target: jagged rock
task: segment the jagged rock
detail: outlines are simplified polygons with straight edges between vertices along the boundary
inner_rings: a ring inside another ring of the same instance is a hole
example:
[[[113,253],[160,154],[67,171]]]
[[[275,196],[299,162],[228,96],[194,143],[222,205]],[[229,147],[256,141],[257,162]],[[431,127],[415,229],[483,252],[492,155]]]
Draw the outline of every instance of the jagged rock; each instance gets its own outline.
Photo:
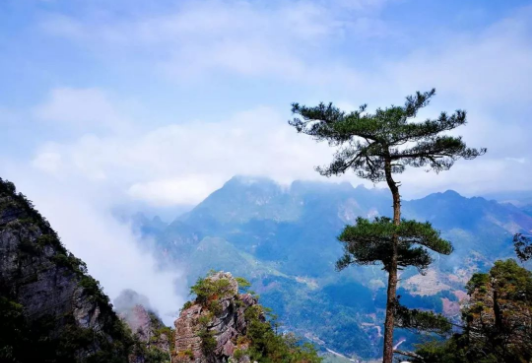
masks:
[[[128,325],[137,341],[142,344],[142,349],[137,350],[130,358],[130,363],[144,363],[146,352],[156,350],[170,358],[171,353],[170,340],[174,338],[171,330],[165,326],[155,312],[151,309],[148,298],[139,294],[132,290],[125,290],[114,300],[114,306],[121,319]]]
[[[222,279],[229,280],[229,284],[222,295],[217,297],[220,308],[214,313],[197,302],[188,308],[183,310],[175,322],[176,336],[173,363],[179,363],[191,361],[198,363],[227,362],[229,358],[233,358],[236,348],[243,351],[247,349],[247,344],[239,342],[237,338],[245,336],[247,327],[245,316],[245,311],[250,307],[258,304],[257,299],[249,294],[238,294],[238,282],[229,273],[219,272],[207,278],[216,281]],[[202,341],[198,334],[202,328],[200,321],[200,317],[209,317],[210,321],[207,324],[207,328],[217,342],[213,353],[208,357],[202,350]],[[243,363],[249,361],[249,356],[243,355],[238,361]]]

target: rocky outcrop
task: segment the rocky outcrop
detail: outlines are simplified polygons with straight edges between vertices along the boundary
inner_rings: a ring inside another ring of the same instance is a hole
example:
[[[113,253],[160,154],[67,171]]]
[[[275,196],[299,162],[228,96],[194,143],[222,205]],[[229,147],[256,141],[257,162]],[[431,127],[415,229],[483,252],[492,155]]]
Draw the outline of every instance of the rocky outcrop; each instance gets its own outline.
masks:
[[[125,290],[114,300],[114,307],[119,316],[128,326],[132,333],[137,346],[130,358],[130,363],[143,363],[148,362],[147,356],[152,355],[157,355],[160,362],[170,362],[171,352],[173,345],[174,334],[173,330],[163,324],[163,323],[150,306],[148,298],[132,290]]]
[[[22,195],[17,193],[13,184],[0,179],[0,314],[2,321],[0,340],[0,361],[7,359],[14,362],[83,362],[89,359],[96,362],[104,362],[110,356],[114,362],[127,362],[127,352],[130,338],[113,311],[108,299],[102,292],[97,281],[88,275],[85,264],[65,249],[56,234],[45,219],[34,209],[31,203]],[[16,321],[8,319],[13,316],[17,317]]]
[[[176,333],[175,344],[175,352],[173,358],[173,363],[194,361],[195,363],[216,362],[227,362],[231,357],[233,361],[245,362],[250,360],[246,353],[248,346],[246,339],[247,322],[245,314],[250,307],[257,306],[257,299],[249,294],[238,294],[238,282],[229,273],[219,272],[207,278],[213,282],[223,280],[228,281],[220,295],[216,292],[208,298],[207,304],[216,303],[215,307],[196,301],[183,309],[175,324]],[[208,342],[209,338],[212,342],[212,346],[207,348]],[[261,321],[265,320],[261,313]],[[241,354],[235,354],[238,350]]]

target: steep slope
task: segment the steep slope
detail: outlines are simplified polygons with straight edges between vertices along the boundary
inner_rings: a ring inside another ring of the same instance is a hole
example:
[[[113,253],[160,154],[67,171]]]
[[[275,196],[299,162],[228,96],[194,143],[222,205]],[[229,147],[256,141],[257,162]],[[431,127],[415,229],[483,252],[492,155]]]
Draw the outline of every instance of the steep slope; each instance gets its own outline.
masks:
[[[287,328],[309,336],[336,351],[361,357],[374,357],[381,338],[379,325],[382,320],[385,276],[378,267],[351,268],[341,273],[334,272],[334,263],[341,254],[341,246],[335,239],[346,223],[353,223],[357,216],[372,217],[379,215],[389,215],[391,211],[391,199],[387,190],[354,188],[349,184],[295,182],[288,187],[282,187],[267,179],[235,177],[192,210],[156,236],[162,257],[171,263],[179,262],[188,265],[192,280],[212,268],[235,271],[249,279],[265,305],[273,308]],[[455,245],[455,254],[438,259],[426,277],[419,276],[415,270],[402,271],[400,292],[404,303],[412,307],[429,308],[452,316],[459,313],[459,300],[464,297],[463,286],[473,272],[487,269],[495,259],[512,255],[511,240],[514,232],[532,230],[532,218],[513,206],[501,204],[481,198],[466,198],[453,191],[429,195],[421,199],[403,202],[404,217],[430,221]],[[397,341],[407,340],[405,344],[414,343],[416,338],[407,332],[398,332]]]
[[[129,349],[132,343],[129,333],[113,311],[108,298],[102,292],[97,281],[88,275],[85,264],[65,249],[48,223],[32,206],[31,202],[22,195],[17,193],[13,184],[0,179],[0,313],[1,329],[0,340],[0,361],[19,362],[127,362]]]

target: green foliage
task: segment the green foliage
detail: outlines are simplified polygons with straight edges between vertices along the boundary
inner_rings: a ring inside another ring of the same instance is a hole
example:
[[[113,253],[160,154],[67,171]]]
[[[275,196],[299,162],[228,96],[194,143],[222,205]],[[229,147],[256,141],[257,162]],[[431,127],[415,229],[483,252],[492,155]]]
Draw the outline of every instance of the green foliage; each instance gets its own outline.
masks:
[[[471,300],[462,310],[463,332],[454,335],[448,340],[442,343],[433,342],[420,346],[417,352],[422,358],[418,361],[431,362],[472,363],[476,362],[489,363],[501,362],[506,363],[529,363],[532,359],[532,273],[518,265],[515,261],[510,259],[505,261],[496,261],[489,274],[474,274],[466,286]]]
[[[248,325],[246,337],[251,341],[249,352],[252,359],[261,362],[301,362],[318,363],[321,361],[313,345],[309,343],[303,343],[292,334],[281,334],[277,333],[278,326],[275,320],[268,320],[264,319],[264,309],[259,305],[255,305],[248,308],[245,313],[245,318]]]
[[[149,348],[145,354],[145,363],[170,363],[171,359],[170,355],[166,352],[164,352],[157,348]]]
[[[249,354],[252,360],[262,363],[288,362],[293,363],[300,362],[317,363],[321,361],[312,344],[304,343],[291,334],[284,335],[278,333],[278,324],[275,316],[271,310],[256,304],[246,308],[243,315],[247,325],[245,336],[239,336],[237,342],[237,348],[233,357],[238,360],[245,354]],[[212,272],[205,278],[200,278],[192,290],[196,294],[198,303],[205,302],[208,312],[198,318],[197,322],[199,329],[197,335],[200,339],[202,352],[207,359],[211,359],[217,344],[211,325],[213,320],[219,313],[210,309],[208,302],[212,300],[213,296],[220,296],[227,293],[227,288],[231,285],[227,279],[221,279],[214,281],[209,281],[213,274]],[[250,285],[245,279],[236,278],[240,285],[246,287]],[[247,349],[243,350],[238,347],[243,344],[247,345]],[[235,298],[235,305],[240,301]],[[183,352],[178,352],[178,355],[183,356]],[[219,282],[225,280],[226,284]]]
[[[48,221],[34,208],[33,204],[26,196],[21,193],[18,193],[14,184],[6,180],[0,179],[0,211],[15,209],[19,209],[23,212],[19,216],[19,221],[23,220],[33,224],[40,229],[43,235],[48,235],[50,239],[53,239],[59,252],[65,253],[67,251],[60,242],[56,232],[51,227]]]
[[[237,361],[238,361],[246,354],[246,350],[238,349],[236,349],[233,354],[233,358]]]
[[[61,327],[57,330],[57,322],[55,317],[49,315],[41,317],[30,322],[26,321],[22,315],[16,315],[16,326],[8,326],[11,314],[5,314],[5,309],[0,308],[2,318],[7,320],[8,324],[3,323],[0,327],[0,337],[10,337],[7,342],[1,342],[0,361],[22,363],[44,362],[55,363],[70,363],[74,362],[93,363],[102,363],[106,362],[117,363],[127,363],[127,356],[133,342],[128,334],[118,339],[110,340],[107,334],[93,329],[83,328],[78,325],[72,316],[64,316]]]
[[[174,355],[178,357],[178,361],[181,362],[184,360],[188,360],[190,361],[194,360],[194,353],[189,349],[185,349],[187,350],[176,352]]]
[[[514,243],[514,248],[517,256],[521,262],[526,262],[532,258],[532,241],[530,237],[525,236],[520,233],[514,235],[513,241]]]
[[[10,300],[6,297],[0,296],[0,362],[17,362],[18,355],[19,357],[29,342],[27,340],[27,329],[25,320],[23,316],[23,307],[15,302]]]
[[[200,338],[201,350],[204,356],[209,360],[211,359],[214,352],[217,346],[217,342],[214,336],[214,332],[210,328],[210,324],[212,320],[213,316],[212,314],[207,314],[209,315],[204,315],[199,318],[198,321],[200,328],[197,335]]]
[[[469,295],[472,295],[476,290],[480,290],[482,292],[487,292],[486,286],[489,282],[490,276],[489,278],[489,274],[483,273],[474,273],[466,285],[466,289]]]
[[[411,361],[414,363],[500,363],[497,357],[490,352],[489,351],[475,350],[469,348],[468,339],[464,335],[456,334],[448,340],[443,342],[436,341],[432,341],[425,343],[419,345],[416,354],[420,357]]]
[[[190,292],[196,295],[196,302],[214,313],[218,313],[221,307],[218,301],[219,298],[231,292],[231,286],[229,280],[225,279],[213,279],[214,271],[212,271],[204,278],[198,278],[196,284],[191,287]]]
[[[512,259],[504,261],[496,261],[493,268],[490,271],[490,276],[496,288],[503,297],[508,300],[517,301],[528,303],[532,303],[532,273],[519,265]]]
[[[203,328],[198,332],[197,336],[201,339],[201,350],[205,357],[211,357],[214,352],[216,348],[217,344],[216,340],[214,337],[214,333],[210,330],[207,328]]]
[[[165,326],[158,316],[154,312],[149,312],[150,320],[153,333],[152,337],[150,339],[150,343],[157,343],[161,341],[163,334],[167,339],[170,347],[170,351],[174,351],[175,345],[175,330],[167,326]],[[154,347],[149,347],[153,349],[158,349]]]
[[[137,335],[132,336],[134,341],[133,348],[131,352],[131,356],[136,357],[134,358],[145,363],[171,363],[171,357],[168,353],[161,350],[156,346],[152,344],[157,342],[160,337],[161,332],[156,331],[155,334],[158,337],[151,337],[149,344],[147,344],[139,339]],[[131,357],[129,361],[132,361]]]
[[[320,173],[327,176],[342,174],[349,169],[353,169],[359,177],[370,179],[375,182],[385,180],[385,162],[391,162],[391,173],[402,173],[407,166],[418,167],[428,166],[437,172],[450,169],[458,158],[473,159],[485,153],[486,149],[478,149],[467,148],[461,138],[438,134],[466,124],[466,112],[459,110],[450,116],[442,112],[437,119],[420,122],[412,122],[420,109],[428,105],[430,100],[435,94],[435,89],[424,93],[417,92],[415,96],[407,96],[404,106],[394,106],[384,109],[377,109],[374,114],[367,113],[365,104],[359,110],[348,113],[340,110],[331,103],[327,105],[322,103],[314,107],[302,106],[296,103],[292,105],[292,112],[299,116],[288,122],[298,131],[311,136],[318,141],[325,141],[334,146],[341,146],[330,165],[324,168],[317,168]]]
[[[401,305],[397,299],[395,314],[395,326],[399,328],[407,329],[415,331],[419,331],[436,333],[442,335],[448,334],[452,330],[452,325],[449,320],[440,314],[436,314],[430,311],[424,311],[417,309],[409,309]]]
[[[85,263],[81,259],[77,258],[70,252],[66,252],[66,254],[60,253],[55,254],[52,259],[57,266],[64,267],[73,272],[79,275],[83,275],[87,273],[87,267]]]
[[[42,253],[42,249],[39,245],[34,243],[30,240],[24,238],[20,240],[19,247],[21,254],[27,256],[32,257],[37,256]]]
[[[235,277],[236,282],[237,281],[239,289],[239,291],[244,292],[248,291],[249,287],[251,287],[251,283],[249,281],[242,277]]]
[[[372,222],[359,216],[355,226],[346,226],[338,238],[344,245],[344,256],[338,260],[336,267],[341,270],[352,264],[365,265],[383,264],[385,270],[389,271],[393,254],[392,243],[394,236],[398,236],[398,266],[403,267],[414,266],[421,271],[425,270],[433,260],[425,248],[444,254],[450,254],[453,249],[451,243],[440,238],[440,233],[432,228],[430,222],[422,223],[410,220],[402,220],[400,225],[396,226],[390,218],[384,217],[378,217]],[[416,247],[413,245],[421,245]]]

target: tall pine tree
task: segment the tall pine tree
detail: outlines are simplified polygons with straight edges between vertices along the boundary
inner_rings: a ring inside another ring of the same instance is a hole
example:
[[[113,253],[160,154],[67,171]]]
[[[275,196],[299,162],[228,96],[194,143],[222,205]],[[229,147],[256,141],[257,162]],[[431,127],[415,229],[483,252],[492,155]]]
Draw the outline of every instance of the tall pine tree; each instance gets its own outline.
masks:
[[[355,227],[348,226],[339,239],[345,242],[346,255],[337,263],[340,269],[352,263],[369,264],[381,262],[388,273],[387,299],[384,335],[383,363],[391,363],[393,359],[393,332],[398,305],[396,295],[398,268],[412,265],[422,269],[428,266],[430,258],[424,247],[443,253],[451,253],[451,245],[437,236],[430,226],[409,221],[409,226],[401,226],[401,199],[399,190],[400,184],[394,180],[393,175],[404,172],[407,167],[424,167],[437,172],[450,169],[459,158],[471,160],[485,153],[486,149],[468,148],[461,138],[442,134],[466,123],[466,111],[459,110],[451,115],[442,112],[437,119],[414,122],[419,110],[427,105],[435,93],[435,89],[424,93],[417,92],[415,96],[408,96],[404,105],[378,109],[373,113],[366,113],[366,104],[356,111],[348,113],[340,110],[331,103],[310,107],[294,104],[291,111],[297,115],[289,124],[299,132],[312,136],[318,141],[324,141],[339,148],[329,166],[316,168],[324,176],[341,175],[351,168],[360,177],[376,182],[385,181],[392,194],[393,202],[393,220],[379,219],[372,223],[361,219]]]

